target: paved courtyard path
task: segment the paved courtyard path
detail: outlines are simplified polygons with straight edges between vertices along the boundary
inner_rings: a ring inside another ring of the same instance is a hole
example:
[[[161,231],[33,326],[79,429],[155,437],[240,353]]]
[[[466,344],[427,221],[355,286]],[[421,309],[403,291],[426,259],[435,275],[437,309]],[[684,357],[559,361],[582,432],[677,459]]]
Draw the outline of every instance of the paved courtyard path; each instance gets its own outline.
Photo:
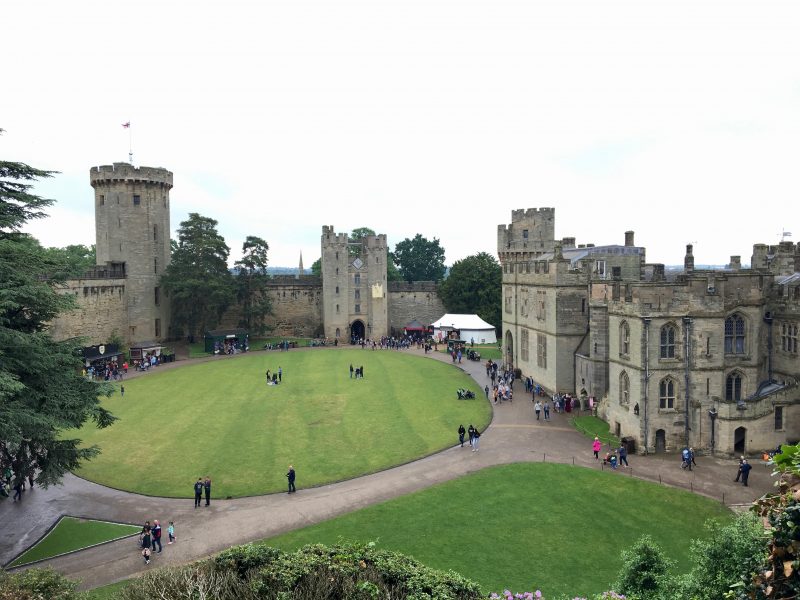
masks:
[[[81,588],[91,588],[121,580],[158,566],[184,563],[215,553],[230,546],[266,538],[312,524],[477,471],[490,466],[519,462],[557,462],[598,469],[602,466],[592,457],[590,441],[571,427],[568,415],[552,414],[551,422],[536,421],[530,396],[523,393],[520,381],[515,384],[516,400],[493,406],[492,420],[481,439],[480,452],[456,445],[444,451],[385,471],[311,489],[302,488],[302,465],[298,465],[298,492],[291,496],[284,493],[229,500],[212,499],[211,506],[194,509],[190,481],[186,499],[153,498],[115,490],[68,475],[60,486],[26,491],[22,502],[1,501],[0,561],[3,565],[38,539],[62,515],[135,523],[158,519],[164,525],[173,519],[179,542],[168,546],[145,568],[133,537],[39,563],[81,581]],[[698,467],[690,472],[680,469],[677,455],[630,456],[631,469],[619,469],[618,477],[633,476],[685,488],[724,501],[727,505],[746,504],[772,489],[771,470],[755,461],[748,489],[733,482],[737,462],[723,458],[698,457]],[[483,364],[468,361],[453,368],[462,368],[483,387],[488,382]],[[427,354],[427,360],[451,361],[445,353]],[[158,368],[179,368],[188,362],[182,361]],[[458,423],[453,423],[453,438],[456,443]],[[337,351],[325,348],[306,351]],[[236,360],[232,357],[210,360]],[[407,350],[421,355],[423,351]]]

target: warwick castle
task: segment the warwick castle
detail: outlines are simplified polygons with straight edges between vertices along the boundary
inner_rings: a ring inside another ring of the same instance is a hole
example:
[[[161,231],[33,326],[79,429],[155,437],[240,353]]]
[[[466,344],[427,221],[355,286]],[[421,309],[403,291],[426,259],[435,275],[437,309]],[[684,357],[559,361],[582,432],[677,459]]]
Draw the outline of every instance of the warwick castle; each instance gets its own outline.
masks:
[[[711,453],[750,454],[800,439],[800,356],[797,349],[800,320],[800,246],[786,240],[776,245],[755,244],[748,269],[736,255],[724,269],[696,270],[692,246],[687,246],[683,270],[673,275],[663,264],[646,262],[645,247],[635,245],[633,231],[624,233],[624,243],[607,245],[577,244],[574,238],[555,239],[555,208],[513,210],[510,224],[498,226],[497,251],[502,268],[503,360],[549,391],[575,394],[584,410],[594,410],[609,423],[613,434],[630,440],[638,452],[676,451],[686,446]],[[56,339],[82,336],[91,344],[105,343],[116,333],[130,343],[181,338],[170,326],[168,298],[159,289],[159,278],[170,261],[170,191],[174,177],[168,170],[119,163],[90,169],[90,182],[94,190],[97,266],[62,290],[75,296],[79,308],[58,318],[51,326]],[[326,225],[321,232],[322,278],[306,275],[273,277],[270,287],[274,313],[268,322],[276,335],[349,340],[352,334],[367,337],[386,335],[415,320],[428,325],[446,312],[433,282],[386,282],[388,245],[385,235],[369,236],[355,243]],[[238,309],[232,308],[219,326],[232,329],[238,322]]]

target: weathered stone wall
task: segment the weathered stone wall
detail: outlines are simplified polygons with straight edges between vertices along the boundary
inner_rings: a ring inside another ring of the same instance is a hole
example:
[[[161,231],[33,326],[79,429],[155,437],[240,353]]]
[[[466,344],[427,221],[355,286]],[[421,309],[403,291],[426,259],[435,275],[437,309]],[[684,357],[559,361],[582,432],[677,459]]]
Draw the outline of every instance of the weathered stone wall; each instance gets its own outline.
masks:
[[[437,292],[438,288],[435,282],[390,282],[388,296],[389,321],[391,329],[398,333],[402,332],[403,327],[411,321],[416,320],[425,326],[434,322],[447,312]]]
[[[68,281],[65,287],[58,289],[59,293],[69,294],[74,297],[77,308],[62,314],[50,324],[50,332],[54,339],[61,340],[77,337],[85,338],[85,345],[103,344],[108,342],[114,334],[124,336],[127,325],[126,279],[80,279]]]
[[[269,285],[269,294],[272,300],[273,314],[265,320],[270,329],[268,335],[299,337],[315,337],[321,333],[322,321],[322,284],[318,276],[304,276],[297,278],[286,276],[274,277]],[[229,329],[238,327],[242,308],[237,305],[230,308],[223,316],[218,328]]]

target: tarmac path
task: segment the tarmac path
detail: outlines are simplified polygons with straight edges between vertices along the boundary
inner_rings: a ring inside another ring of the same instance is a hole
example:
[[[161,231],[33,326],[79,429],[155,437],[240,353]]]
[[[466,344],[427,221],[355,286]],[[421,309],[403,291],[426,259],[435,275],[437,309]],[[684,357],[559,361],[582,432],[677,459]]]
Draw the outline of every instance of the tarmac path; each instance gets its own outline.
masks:
[[[477,471],[490,466],[519,462],[557,462],[602,469],[591,453],[591,442],[569,424],[569,415],[551,413],[551,422],[536,421],[530,397],[524,393],[521,382],[515,382],[516,400],[493,405],[492,421],[482,436],[478,453],[457,445],[438,453],[385,471],[315,488],[303,489],[301,475],[297,494],[282,493],[229,500],[212,499],[211,506],[194,509],[192,496],[185,499],[156,498],[115,490],[67,474],[61,486],[25,491],[22,502],[0,501],[0,563],[5,564],[38,540],[61,515],[134,523],[157,519],[164,525],[163,554],[155,556],[149,567],[143,564],[134,538],[124,539],[39,563],[35,566],[49,566],[81,582],[82,589],[104,585],[134,576],[155,566],[186,563],[236,545],[266,538],[316,523]],[[618,476],[633,476],[687,489],[724,501],[728,505],[746,505],[772,489],[771,469],[754,459],[749,488],[732,482],[738,466],[735,460],[703,456],[697,457],[698,467],[692,472],[681,470],[677,454],[640,456],[629,456],[630,469],[621,468]],[[457,366],[467,372],[483,387],[488,382],[483,363],[467,361]],[[167,546],[166,524],[170,519],[176,523],[177,543]],[[426,358],[451,363],[449,355],[431,352]],[[179,368],[189,361],[178,361],[157,368]],[[212,357],[198,360],[233,360],[237,357]],[[330,348],[310,348],[306,351],[336,351]],[[453,423],[453,439],[457,442],[457,423]],[[404,350],[422,356],[422,350]],[[130,374],[129,378],[148,374]]]

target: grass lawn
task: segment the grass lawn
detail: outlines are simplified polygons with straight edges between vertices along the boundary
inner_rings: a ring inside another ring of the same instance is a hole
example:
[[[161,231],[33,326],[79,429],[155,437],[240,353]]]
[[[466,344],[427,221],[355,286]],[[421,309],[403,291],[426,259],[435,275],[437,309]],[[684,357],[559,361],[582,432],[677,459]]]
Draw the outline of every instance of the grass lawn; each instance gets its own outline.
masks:
[[[582,433],[588,438],[593,440],[595,437],[599,437],[604,446],[611,444],[615,448],[620,447],[620,439],[610,433],[610,425],[606,422],[599,418],[594,416],[578,416],[570,419],[575,428]]]
[[[557,594],[586,595],[607,590],[621,566],[620,551],[648,532],[684,572],[691,568],[686,556],[690,539],[704,536],[703,524],[708,518],[729,519],[732,514],[719,503],[697,495],[616,474],[563,465],[528,463],[489,468],[471,475],[268,540],[268,544],[289,550],[311,543],[331,544],[341,540],[377,541],[380,547],[405,553],[436,569],[452,569],[479,583],[486,593],[508,589],[514,592],[541,590],[547,599]]]
[[[57,524],[43,539],[12,562],[9,566],[13,567],[40,560],[88,547],[96,544],[121,538],[137,533],[141,530],[140,526],[120,524],[91,520],[80,519],[72,517],[64,517]]]
[[[158,496],[190,497],[196,477],[211,475],[213,497],[250,495],[284,490],[288,464],[296,466],[298,487],[306,487],[370,473],[432,453],[457,443],[456,427],[462,422],[484,427],[490,419],[490,408],[477,384],[459,368],[401,351],[376,351],[356,349],[313,349],[304,351],[257,352],[159,371],[125,381],[126,396],[115,395],[103,402],[120,420],[103,431],[89,424],[77,433],[85,445],[99,445],[103,453],[76,472],[82,477],[117,488]],[[283,367],[283,383],[278,386],[265,386],[265,370],[274,370]],[[457,401],[455,390],[460,387],[472,389],[478,398],[471,401]],[[365,378],[357,380],[349,378],[349,365],[364,366]]]

